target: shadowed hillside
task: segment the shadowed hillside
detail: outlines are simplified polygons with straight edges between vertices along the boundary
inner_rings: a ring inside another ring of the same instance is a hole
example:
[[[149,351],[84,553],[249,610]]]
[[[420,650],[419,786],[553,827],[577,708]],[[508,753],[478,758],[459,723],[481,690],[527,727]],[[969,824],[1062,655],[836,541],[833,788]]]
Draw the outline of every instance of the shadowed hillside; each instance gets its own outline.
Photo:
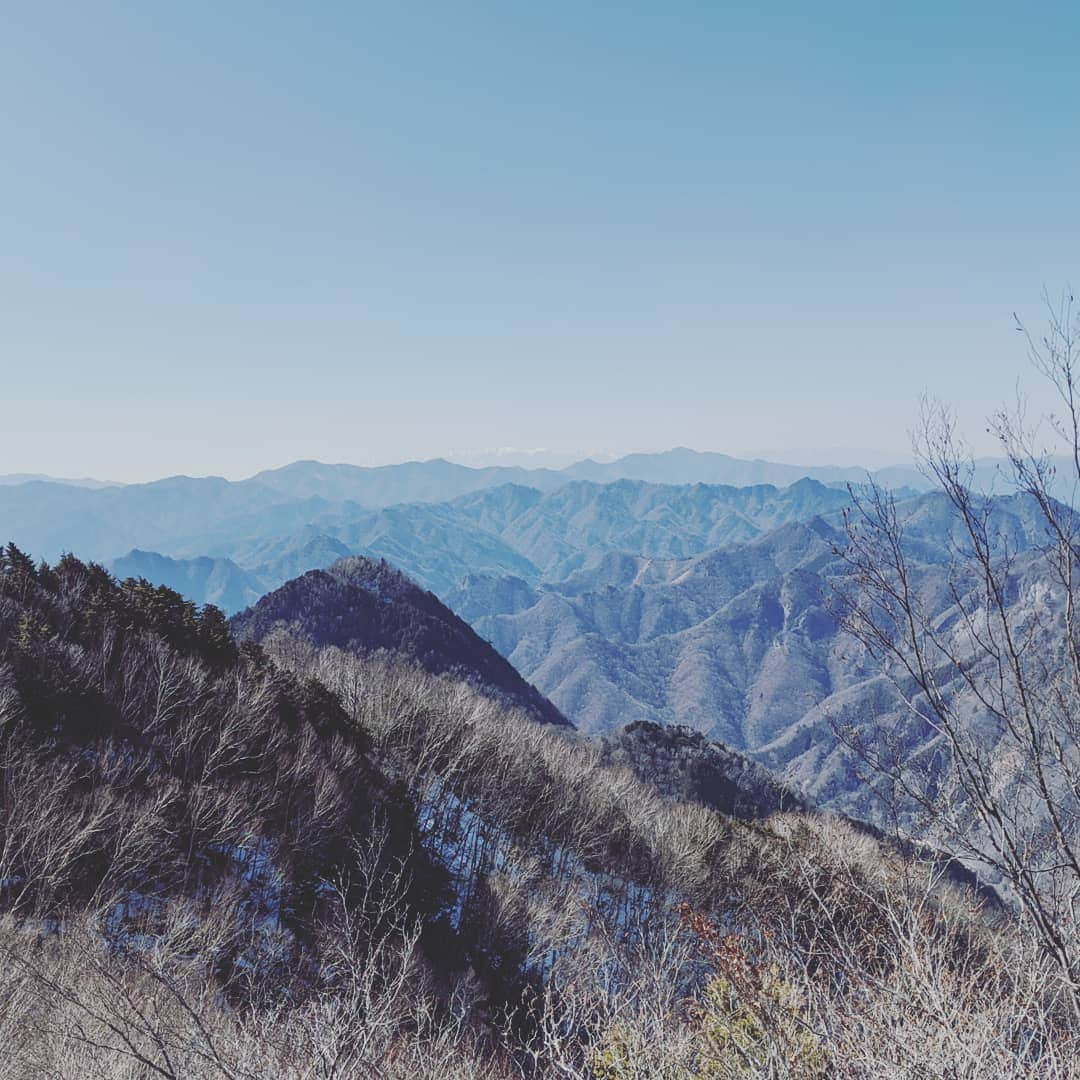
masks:
[[[510,704],[520,707],[544,722],[565,725],[568,721],[534,688],[528,684],[508,662],[432,594],[424,591],[387,563],[354,557],[340,560],[327,569],[310,571],[278,589],[232,619],[231,626],[239,639],[261,641],[275,631],[284,630],[302,636],[318,646],[336,645],[362,656],[385,651],[412,660],[433,674],[456,673]]]

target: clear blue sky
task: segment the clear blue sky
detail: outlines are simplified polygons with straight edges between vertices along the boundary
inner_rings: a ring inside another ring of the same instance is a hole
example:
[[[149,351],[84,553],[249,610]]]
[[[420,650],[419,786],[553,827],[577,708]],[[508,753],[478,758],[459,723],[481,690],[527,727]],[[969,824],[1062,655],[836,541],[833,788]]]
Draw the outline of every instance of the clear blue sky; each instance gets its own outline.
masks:
[[[858,446],[901,452],[922,390],[955,401],[970,430],[1028,373],[1012,310],[1039,322],[1041,291],[1076,279],[1080,242],[1080,9],[1075,4],[494,2],[384,3],[0,2],[0,195],[4,201],[0,259],[0,469],[138,479],[179,472],[238,476],[304,456],[369,464],[485,447],[769,449]]]

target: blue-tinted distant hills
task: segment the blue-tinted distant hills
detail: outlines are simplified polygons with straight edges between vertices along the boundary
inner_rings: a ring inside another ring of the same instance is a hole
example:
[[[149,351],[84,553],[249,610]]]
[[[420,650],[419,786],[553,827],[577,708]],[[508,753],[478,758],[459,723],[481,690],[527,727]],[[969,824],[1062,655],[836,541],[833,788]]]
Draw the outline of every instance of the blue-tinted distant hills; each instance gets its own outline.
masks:
[[[320,533],[331,533],[325,526],[357,520],[363,515],[398,505],[439,504],[513,484],[516,492],[504,497],[519,500],[523,491],[550,493],[575,482],[574,471],[494,467],[476,469],[439,460],[370,468],[302,461],[237,482],[218,477],[171,477],[147,483],[99,486],[35,479],[0,485],[0,521],[22,548],[51,560],[68,550],[96,560],[117,558],[134,548],[185,558],[200,556],[231,557],[240,547],[313,527]],[[681,483],[696,482],[701,478],[689,475]],[[612,472],[602,483],[620,479]],[[358,536],[345,540],[355,546]],[[516,573],[510,565],[499,569]]]
[[[724,545],[751,540],[784,523],[836,512],[849,501],[846,492],[807,479],[788,486],[662,485],[626,480],[603,484],[574,480],[547,492],[513,483],[478,491],[441,503],[410,503],[375,509],[305,493],[291,497],[253,481],[233,483],[217,478],[178,478],[98,493],[37,482],[0,490],[0,521],[22,522],[7,528],[24,549],[52,560],[68,549],[105,561],[121,576],[140,576],[176,589],[198,603],[213,602],[229,613],[309,570],[322,568],[350,554],[386,559],[442,598],[458,592],[465,578],[517,579],[532,587],[599,565],[608,554],[621,552],[668,558],[690,557]]]
[[[15,478],[0,485],[0,524],[23,549],[50,560],[69,550],[96,561],[119,558],[133,549],[156,552],[175,559],[227,558],[273,587],[299,572],[356,552],[388,558],[437,592],[448,590],[468,573],[512,575],[531,582],[562,578],[609,550],[638,552],[652,556],[683,557],[723,544],[745,541],[786,521],[828,511],[845,498],[844,484],[862,482],[867,474],[859,469],[797,466],[677,449],[663,453],[631,455],[610,463],[580,462],[563,470],[499,467],[473,468],[439,459],[372,468],[304,461],[236,482],[217,477],[171,477],[148,483],[118,485]],[[910,494],[929,485],[914,468],[899,466],[874,472],[877,481]],[[976,481],[1002,491],[994,461],[978,462]]]
[[[696,482],[740,486],[767,484],[784,487],[807,477],[829,485],[863,484],[870,477],[881,486],[895,490],[906,489],[912,494],[935,489],[936,485],[914,464],[899,464],[871,469],[855,466],[816,465],[808,466],[738,458],[720,453],[703,452],[682,447],[663,452],[631,454],[611,462],[581,461],[562,470],[565,475],[601,483],[622,479],[632,479],[655,483],[684,484]],[[1010,471],[1002,459],[985,457],[974,460],[973,487],[996,494],[1012,493],[1007,478]],[[1059,476],[1052,487],[1057,497],[1067,501],[1074,497],[1071,461],[1065,458],[1053,458]]]
[[[373,467],[303,461],[257,474],[252,480],[292,497],[316,496],[332,500],[352,500],[373,509],[400,503],[447,501],[466,494],[510,483],[547,492],[579,479],[604,484],[619,480],[678,485],[701,483],[741,487],[763,484],[785,487],[807,477],[828,485],[861,484],[870,476],[884,487],[922,492],[935,487],[913,463],[903,463],[870,469],[857,466],[803,465],[744,458],[680,447],[664,452],[628,454],[613,461],[582,460],[560,469],[507,466],[473,467],[439,459]],[[998,458],[979,458],[975,463],[975,486],[1007,493]],[[1062,459],[1063,476],[1069,463]],[[1060,496],[1070,494],[1061,485]]]
[[[438,459],[364,468],[347,464],[327,464],[315,461],[302,461],[256,474],[251,481],[292,497],[319,497],[331,500],[351,500],[370,508],[379,508],[400,503],[427,502],[442,502],[467,493],[509,483],[520,483],[546,491],[565,482],[570,478],[554,470],[498,466],[475,468]]]
[[[144,578],[157,585],[163,585],[201,604],[211,603],[228,613],[242,609],[256,602],[267,591],[259,580],[227,559],[214,559],[206,556],[183,560],[173,559],[156,553],[134,549],[126,555],[107,563],[106,568],[119,579]]]
[[[249,481],[234,483],[218,477],[172,477],[150,483],[93,489],[40,481],[0,487],[0,523],[23,549],[52,561],[65,551],[79,552],[81,557],[99,560],[117,557],[136,547],[172,555],[214,554],[223,537],[234,543],[240,535],[299,527],[323,506],[297,507],[300,500],[283,498],[277,491]]]
[[[505,485],[438,504],[407,504],[359,514],[350,520],[312,525],[295,534],[236,548],[228,556],[266,582],[278,585],[299,570],[327,564],[345,551],[388,560],[443,598],[456,592],[464,578],[475,575],[516,578],[530,585],[562,580],[577,570],[597,565],[610,552],[631,552],[653,557],[689,557],[723,545],[750,540],[786,522],[837,512],[848,502],[847,493],[809,480],[780,489],[765,485],[748,488],[701,484],[678,486],[626,481],[605,484],[576,481],[546,493],[517,485]]]
[[[631,454],[607,463],[585,459],[561,469],[502,466],[473,467],[439,459],[373,467],[302,461],[256,474],[251,480],[290,496],[317,496],[333,500],[352,500],[373,508],[408,502],[443,502],[469,493],[510,483],[548,492],[573,480],[607,483],[624,479],[675,485],[701,483],[743,486],[766,484],[782,487],[807,477],[828,484],[864,483],[869,471],[858,467],[792,465],[759,460],[746,460],[719,453],[677,448],[668,451]],[[873,471],[873,475],[886,485],[924,490],[930,485],[914,466],[899,465]]]
[[[114,482],[103,481],[88,477],[78,478],[57,478],[45,474],[14,473],[0,475],[0,486],[7,486],[35,482],[48,482],[77,487],[95,489],[122,486]]]
[[[715,452],[702,452],[680,447],[664,452],[631,454],[611,462],[581,461],[562,470],[574,478],[603,483],[619,479],[630,479],[656,483],[704,483],[743,486],[766,484],[785,486],[804,478],[811,478],[827,484],[861,483],[867,479],[868,470],[860,467],[794,465],[760,460],[746,460]],[[928,484],[915,467],[897,466],[886,470],[875,471],[890,486],[906,486],[922,490]]]

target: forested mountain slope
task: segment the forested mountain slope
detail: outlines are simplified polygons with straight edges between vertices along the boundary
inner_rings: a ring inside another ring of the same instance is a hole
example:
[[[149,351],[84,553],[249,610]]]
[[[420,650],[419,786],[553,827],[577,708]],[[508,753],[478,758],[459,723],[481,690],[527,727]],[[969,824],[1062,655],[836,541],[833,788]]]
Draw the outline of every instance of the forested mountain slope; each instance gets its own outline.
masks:
[[[413,661],[433,674],[452,673],[475,683],[480,688],[548,723],[563,725],[568,723],[555,707],[521,677],[511,664],[438,600],[388,564],[354,556],[338,561],[325,570],[312,570],[276,590],[230,620],[237,639],[261,642],[274,632],[285,631],[320,646],[338,646],[362,657],[384,651]]]
[[[838,740],[832,725],[850,723],[861,729],[893,732],[903,747],[927,751],[934,733],[913,719],[877,663],[858,643],[841,635],[830,598],[849,578],[843,554],[847,536],[839,525],[817,519],[780,528],[756,540],[685,560],[611,554],[595,567],[535,591],[531,606],[519,585],[504,583],[518,601],[501,609],[499,582],[481,579],[473,584],[495,614],[474,616],[474,625],[584,731],[602,733],[636,720],[688,725],[717,741],[750,754],[819,803],[871,820],[880,820],[885,806],[862,780],[850,753]],[[944,620],[954,604],[945,575],[960,538],[956,516],[944,496],[926,495],[903,505],[906,542],[921,588]],[[1023,555],[1045,540],[1036,506],[1022,496],[994,500],[993,525],[1000,549]],[[1046,602],[1036,566],[1026,577],[1022,561],[1017,604]],[[454,597],[460,610],[479,610],[466,589]]]
[[[732,794],[716,781],[739,763],[718,761],[689,734],[631,730],[599,751],[558,725],[538,724],[447,676],[432,676],[396,657],[369,658],[276,633],[265,650],[234,640],[220,613],[140,581],[123,582],[70,556],[49,567],[9,547],[0,559],[0,1026],[11,1080],[113,1078],[138,1074],[180,1078],[385,1076],[392,1080],[743,1076],[842,1077],[912,1073],[970,1075],[989,1060],[997,1077],[1073,1077],[1077,1058],[1068,1006],[1046,966],[1002,912],[986,913],[925,866],[831,820],[791,812],[746,825],[708,808]],[[387,613],[405,585],[392,571],[366,568],[358,577]]]
[[[223,936],[214,955],[215,975],[227,993],[253,990],[283,962],[304,968],[317,950],[325,904],[315,885],[355,869],[354,854],[342,837],[384,823],[395,855],[413,861],[415,902],[434,912],[441,877],[420,858],[412,812],[369,752],[365,739],[332,695],[269,664],[258,649],[237,647],[219,610],[199,609],[168,589],[137,581],[119,583],[102,568],[67,556],[54,566],[36,565],[13,546],[0,553],[0,736],[4,792],[0,855],[0,905],[24,917],[65,918],[96,904],[107,904],[113,937],[160,932],[186,904],[221,903]],[[233,948],[232,939],[253,919],[258,929],[242,948]]]

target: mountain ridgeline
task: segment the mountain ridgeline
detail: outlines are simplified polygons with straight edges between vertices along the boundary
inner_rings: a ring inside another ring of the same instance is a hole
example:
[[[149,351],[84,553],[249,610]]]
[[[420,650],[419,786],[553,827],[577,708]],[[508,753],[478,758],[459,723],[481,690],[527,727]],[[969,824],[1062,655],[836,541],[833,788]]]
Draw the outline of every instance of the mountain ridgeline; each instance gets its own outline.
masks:
[[[786,524],[754,540],[681,560],[609,553],[594,567],[526,594],[515,579],[474,579],[453,597],[457,608],[472,613],[472,623],[583,731],[601,735],[633,721],[685,725],[750,756],[819,805],[883,825],[888,804],[865,778],[865,770],[837,734],[837,726],[850,726],[870,739],[887,730],[899,753],[931,753],[940,736],[907,705],[874,656],[840,631],[837,604],[852,580],[844,552],[848,537],[838,516]],[[944,495],[925,495],[899,504],[913,580],[943,626],[957,624],[956,600],[947,586],[950,563],[960,544],[955,512]],[[1045,609],[1052,593],[1039,590],[1039,550],[1045,539],[1037,504],[1026,496],[993,499],[990,519],[1001,552],[1010,551],[1016,562],[1017,594],[1010,600],[1017,617]],[[958,671],[942,671],[941,686],[963,693]]]
[[[112,525],[169,536],[173,551],[199,551],[185,557],[135,549],[107,564],[117,574],[175,588],[197,603],[212,603],[237,616],[238,633],[261,640],[274,628],[291,627],[316,643],[407,652],[433,672],[482,671],[484,685],[542,717],[563,716],[585,734],[605,734],[636,722],[687,726],[769,768],[777,779],[816,803],[882,825],[887,811],[881,793],[865,783],[850,750],[837,737],[837,724],[867,732],[887,728],[907,753],[932,752],[936,735],[909,712],[873,657],[839,631],[832,598],[847,582],[842,514],[849,492],[805,477],[787,485],[658,484],[644,479],[582,480],[566,469],[547,489],[517,483],[525,469],[477,473],[460,467],[411,465],[372,471],[302,463],[242,484],[179,480],[129,489],[69,490],[75,500],[113,499]],[[950,551],[960,540],[955,512],[941,494],[901,498],[906,544],[920,580],[947,621],[952,602],[944,587]],[[1042,542],[1037,508],[1018,496],[993,499],[995,525],[1020,556]],[[80,517],[65,521],[56,485],[25,484],[7,489],[59,529],[79,528]],[[403,493],[418,476],[433,480],[423,495],[469,488],[449,501],[408,503],[370,510],[349,498],[359,495],[376,500]],[[417,586],[372,583],[368,561],[384,560],[413,579]],[[707,456],[675,454],[663,461],[678,467],[721,465]],[[661,461],[626,461],[621,468],[653,476]],[[152,493],[153,514],[138,509]]]
[[[234,541],[208,536],[204,552],[213,552],[232,577],[265,593],[310,569],[322,568],[351,553],[386,559],[445,600],[469,575],[514,576],[532,585],[560,581],[573,572],[596,565],[606,554],[623,552],[673,558],[693,556],[729,544],[749,541],[780,525],[838,511],[847,503],[847,493],[806,479],[785,488],[758,486],[744,489],[712,485],[664,486],[629,480],[608,484],[574,481],[548,492],[510,483],[443,503],[400,505],[374,511],[359,511],[354,504],[309,506],[313,518],[296,532],[279,526],[280,509],[269,513],[260,528],[258,515],[245,517]],[[165,569],[152,552],[132,551],[110,563],[121,573],[138,573],[153,580]],[[186,572],[197,590],[199,571],[183,569],[187,562],[173,546],[167,552],[177,565],[166,569],[177,580]],[[195,595],[203,603],[212,597]]]
[[[645,468],[637,458],[602,466],[586,462],[562,471],[508,467],[472,468],[441,460],[369,468],[302,461],[239,481],[178,476],[146,483],[115,485],[14,476],[0,486],[0,521],[9,522],[19,544],[42,557],[57,558],[67,550],[98,559],[116,559],[135,547],[181,559],[197,556],[234,557],[245,544],[323,524],[339,526],[363,513],[400,505],[441,503],[509,484],[548,493],[580,480],[604,485],[619,480],[673,484],[745,485],[750,474],[757,483],[787,486],[806,476],[834,485],[865,480],[866,473],[859,469],[825,470],[740,462],[724,456],[675,451],[645,458],[655,466]],[[925,486],[913,469],[895,477],[898,484]]]
[[[230,620],[237,639],[261,642],[274,633],[283,631],[301,637],[318,647],[337,646],[362,657],[385,652],[412,661],[431,674],[452,674],[543,722],[568,725],[562,714],[519,674],[516,669],[430,592],[426,592],[389,564],[352,556],[338,561],[324,570],[312,570],[276,590]]]

